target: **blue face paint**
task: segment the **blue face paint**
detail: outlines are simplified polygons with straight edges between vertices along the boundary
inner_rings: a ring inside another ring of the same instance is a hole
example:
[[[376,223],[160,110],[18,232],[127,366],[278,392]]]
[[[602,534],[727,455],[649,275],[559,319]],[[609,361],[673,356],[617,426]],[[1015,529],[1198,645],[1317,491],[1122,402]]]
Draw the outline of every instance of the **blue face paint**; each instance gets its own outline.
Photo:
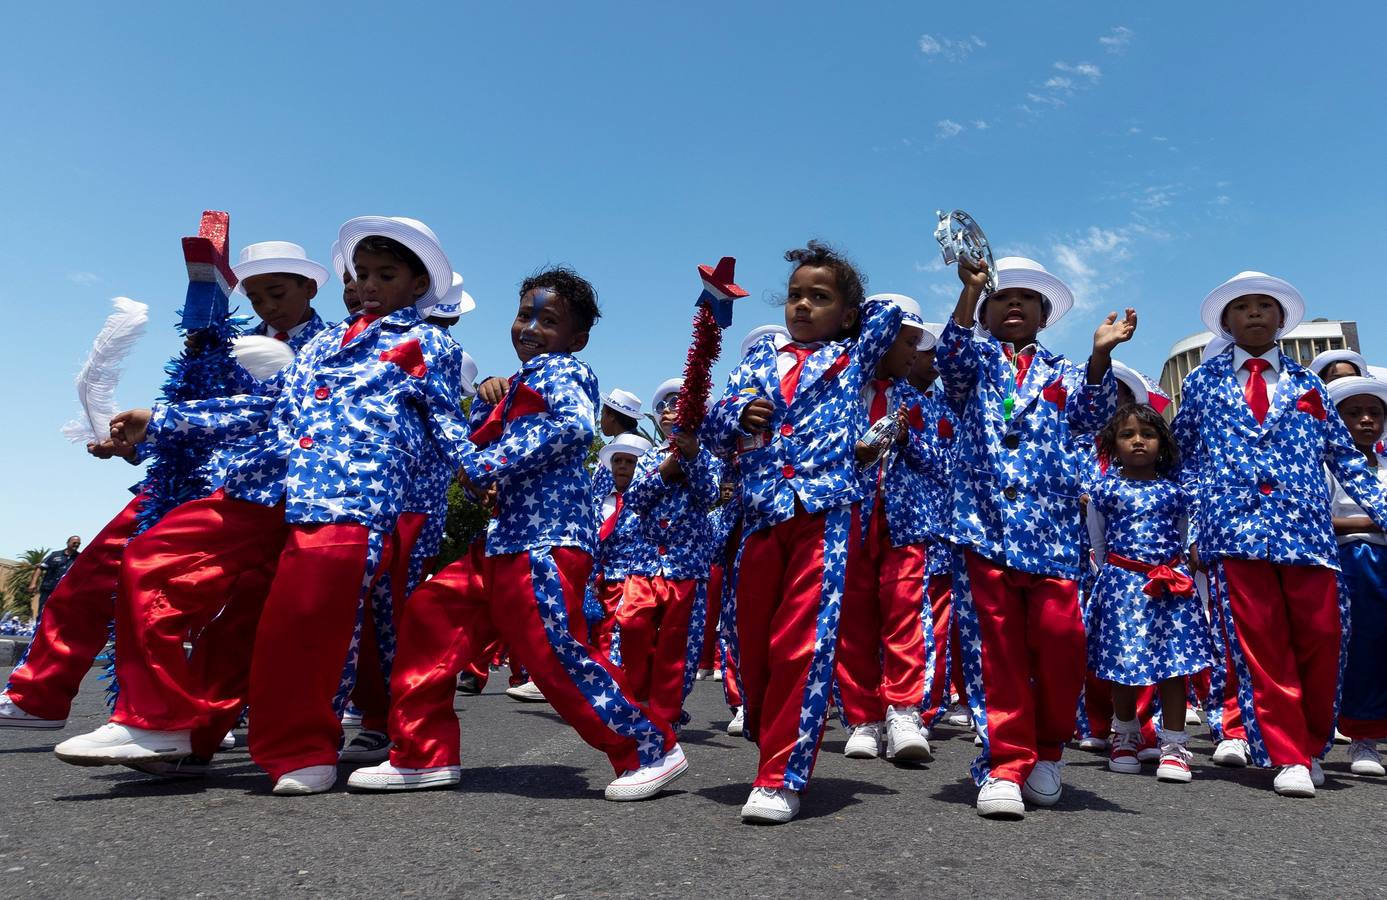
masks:
[[[555,297],[554,292],[547,288],[538,288],[532,292],[532,302],[533,314],[525,329],[527,331],[533,331],[538,328],[539,316],[542,311]]]

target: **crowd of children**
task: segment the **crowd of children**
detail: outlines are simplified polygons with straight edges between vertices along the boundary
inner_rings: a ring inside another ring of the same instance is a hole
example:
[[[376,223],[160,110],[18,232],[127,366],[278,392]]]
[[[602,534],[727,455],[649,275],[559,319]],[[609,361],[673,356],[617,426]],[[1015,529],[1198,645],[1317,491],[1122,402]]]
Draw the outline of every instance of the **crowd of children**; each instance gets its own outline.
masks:
[[[781,824],[797,816],[831,710],[847,728],[847,758],[930,761],[930,730],[946,720],[976,732],[977,813],[1007,819],[1060,801],[1065,744],[1103,750],[1112,772],[1137,773],[1151,760],[1161,781],[1191,782],[1187,705],[1204,706],[1220,764],[1274,766],[1277,794],[1313,797],[1337,729],[1347,736],[1353,773],[1386,775],[1376,745],[1387,736],[1387,497],[1378,456],[1387,420],[1387,387],[1353,351],[1332,351],[1303,368],[1276,341],[1304,317],[1304,299],[1283,279],[1246,271],[1210,292],[1201,313],[1216,340],[1184,385],[1179,411],[1168,424],[1158,390],[1112,355],[1138,328],[1132,308],[1100,322],[1087,360],[1070,361],[1040,338],[1075,306],[1069,287],[1035,261],[1018,257],[959,267],[960,299],[946,324],[927,323],[909,296],[866,293],[865,279],[844,255],[818,241],[788,252],[783,325],[755,328],[699,429],[678,427],[684,379],[670,378],[655,391],[646,433],[641,399],[623,388],[603,392],[581,353],[601,315],[594,287],[569,268],[545,268],[522,282],[510,334],[519,369],[483,380],[448,328],[474,306],[435,233],[416,219],[364,216],[341,226],[329,270],[286,241],[250,245],[232,270],[261,323],[256,333],[291,350],[279,369],[247,376],[234,395],[122,412],[91,454],[137,460],[175,435],[201,435],[215,487],[136,534],[139,488],[50,596],[29,653],[0,695],[0,727],[60,728],[113,619],[119,692],[109,723],[56,745],[56,756],[77,766],[123,765],[157,776],[201,776],[247,716],[250,753],[280,795],[324,793],[347,762],[351,789],[400,791],[458,784],[462,776],[454,691],[479,692],[494,661],[509,657],[514,697],[545,701],[614,767],[607,800],[644,800],[662,792],[690,766],[678,739],[695,678],[720,677],[736,733],[755,743],[758,757],[742,819]],[[489,525],[459,557],[435,571],[452,482],[489,511]],[[346,318],[329,326],[312,304],[334,275],[342,278]],[[342,721],[351,702],[363,727],[344,747]],[[589,467],[596,435],[609,438]]]

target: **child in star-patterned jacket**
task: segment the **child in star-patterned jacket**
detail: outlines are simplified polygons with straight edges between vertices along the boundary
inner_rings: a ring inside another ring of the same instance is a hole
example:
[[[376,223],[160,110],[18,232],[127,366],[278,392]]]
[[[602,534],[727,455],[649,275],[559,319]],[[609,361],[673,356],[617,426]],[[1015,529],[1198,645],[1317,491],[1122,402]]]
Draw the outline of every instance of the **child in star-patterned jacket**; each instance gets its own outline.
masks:
[[[649,449],[638,459],[625,501],[635,513],[640,539],[634,546],[640,551],[631,559],[620,605],[616,615],[622,665],[635,699],[648,706],[652,714],[679,727],[687,720],[682,706],[693,685],[703,644],[710,560],[714,550],[708,514],[717,499],[723,464],[702,446],[696,433],[674,430],[674,409],[683,387],[683,379],[671,379],[659,387],[651,404],[668,445]]]
[[[1113,461],[1107,473],[1097,478],[1088,490],[1087,513],[1094,551],[1101,565],[1093,593],[1092,630],[1089,635],[1089,669],[1110,684],[1114,716],[1109,768],[1116,772],[1139,774],[1142,739],[1137,707],[1139,686],[1158,685],[1163,726],[1156,731],[1161,753],[1156,775],[1159,780],[1184,783],[1191,780],[1185,728],[1186,678],[1206,668],[1211,660],[1208,630],[1192,577],[1184,563],[1186,503],[1178,480],[1178,458],[1170,431],[1162,416],[1148,405],[1131,403],[1121,407],[1096,440],[1099,457]]]
[[[118,639],[128,648],[116,661],[123,688],[110,724],[56,747],[59,758],[85,765],[168,758],[188,754],[191,731],[218,713],[218,704],[199,694],[181,644],[191,622],[227,604],[245,574],[275,571],[256,632],[250,675],[251,757],[273,777],[277,794],[320,793],[334,785],[341,734],[339,714],[351,685],[351,671],[343,677],[365,600],[382,562],[383,549],[399,513],[409,469],[424,441],[434,440],[458,466],[474,452],[459,410],[460,349],[423,321],[415,304],[430,293],[442,300],[453,274],[435,236],[423,223],[402,218],[362,217],[345,223],[339,235],[344,258],[351,260],[363,314],[319,334],[278,377],[277,397],[235,397],[121,414],[111,424],[130,443],[179,431],[200,430],[230,438],[269,429],[275,437],[231,463],[223,489],[208,498],[181,505],[128,545],[117,604]]]
[[[593,574],[588,589],[603,612],[603,620],[589,625],[588,647],[620,665],[620,657],[615,648],[615,616],[620,607],[632,562],[642,553],[640,546],[643,542],[635,510],[627,504],[627,492],[636,469],[638,459],[651,449],[651,443],[638,433],[620,433],[598,452],[598,471],[594,473],[594,511],[597,518],[598,542]]]
[[[1297,290],[1281,278],[1244,271],[1207,295],[1201,313],[1207,328],[1232,342],[1186,377],[1173,429],[1182,459],[1182,481],[1191,500],[1191,561],[1207,567],[1211,594],[1221,611],[1225,651],[1232,660],[1248,750],[1255,764],[1280,767],[1272,786],[1285,797],[1312,797],[1323,776],[1318,760],[1331,747],[1348,631],[1337,571],[1339,564],[1322,462],[1345,491],[1379,527],[1387,521],[1387,497],[1331,405],[1323,381],[1280,351],[1276,340],[1304,317],[1304,301]]]
[[[489,524],[480,578],[468,559],[448,566],[424,584],[406,601],[391,688],[390,736],[394,743],[389,762],[355,771],[348,784],[365,790],[403,790],[458,783],[460,777],[458,728],[451,704],[456,675],[490,638],[488,624],[494,625],[550,704],[591,745],[607,754],[618,776],[605,790],[609,801],[639,800],[654,796],[688,768],[669,723],[654,718],[632,700],[623,675],[607,658],[589,652],[582,607],[594,550],[595,524],[590,500],[591,480],[584,464],[596,429],[597,383],[591,369],[573,355],[584,348],[599,314],[593,287],[571,270],[559,268],[539,272],[522,283],[518,309],[509,333],[522,367],[511,379],[491,378],[481,383],[471,413],[476,453],[463,461],[461,481],[476,496],[494,484],[497,490],[495,513]]]
[[[1110,365],[1112,349],[1133,335],[1137,318],[1130,308],[1122,321],[1112,312],[1096,331],[1088,364],[1083,368],[1038,343],[1037,334],[1072,308],[1074,298],[1065,284],[1032,260],[1012,256],[997,261],[997,291],[986,297],[987,272],[962,265],[958,269],[963,286],[956,309],[941,338],[936,361],[946,397],[959,419],[951,539],[958,547],[952,604],[958,621],[969,704],[983,750],[971,769],[979,788],[977,811],[982,816],[1009,818],[1025,816],[1024,798],[1041,807],[1055,804],[1062,793],[1060,754],[1073,732],[1085,666],[1085,636],[1078,598],[1082,517],[1079,504],[1083,464],[1072,435],[1101,428],[1115,410],[1115,382]]]
[[[879,294],[867,299],[893,303],[903,310],[899,333],[863,390],[858,432],[863,435],[882,420],[894,416],[897,435],[894,444],[882,451],[859,440],[855,450],[866,497],[853,536],[860,543],[847,579],[836,657],[836,688],[842,716],[851,731],[843,752],[847,758],[872,759],[879,756],[884,739],[886,758],[903,762],[923,762],[933,758],[927,737],[922,731],[920,712],[927,700],[935,661],[934,632],[926,617],[926,557],[930,523],[923,510],[926,500],[925,471],[939,466],[922,411],[922,397],[907,380],[924,327],[917,302],[899,294]]]
[[[853,460],[862,390],[899,329],[901,308],[884,301],[866,302],[861,275],[845,258],[827,246],[814,241],[785,255],[793,265],[787,291],[785,321],[790,337],[767,335],[757,341],[730,375],[726,391],[705,422],[708,443],[724,452],[739,451],[744,529],[731,597],[732,643],[744,705],[745,735],[758,744],[760,760],[751,795],[741,811],[745,821],[785,823],[799,812],[799,793],[807,786],[826,720],[853,518],[864,491]]]

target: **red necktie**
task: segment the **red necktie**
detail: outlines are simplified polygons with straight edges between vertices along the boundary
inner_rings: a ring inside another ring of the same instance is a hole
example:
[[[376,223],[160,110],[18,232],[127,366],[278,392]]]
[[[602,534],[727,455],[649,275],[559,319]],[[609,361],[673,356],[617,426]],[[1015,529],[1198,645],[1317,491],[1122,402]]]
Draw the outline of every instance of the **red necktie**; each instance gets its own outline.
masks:
[[[601,527],[599,533],[599,541],[605,541],[613,532],[615,528],[623,507],[623,494],[617,492],[613,512],[606,518]]]
[[[872,384],[875,391],[869,411],[869,425],[874,424],[887,414],[887,392],[893,382],[889,379],[873,379]]]
[[[290,337],[288,333],[284,331],[277,331],[274,336],[276,340],[283,342],[288,342]]]
[[[380,317],[371,315],[363,315],[350,325],[344,335],[341,346],[345,347],[350,343],[373,322]]]
[[[1267,360],[1259,358],[1250,358],[1244,362],[1242,368],[1248,371],[1249,375],[1247,382],[1244,386],[1244,395],[1254,417],[1260,425],[1264,422],[1269,410],[1269,400],[1266,382],[1262,373],[1271,367]]]
[[[1009,361],[1014,360],[1016,371],[1016,388],[1020,389],[1034,357],[1034,351],[1027,352],[1023,350],[1019,355],[1011,345],[1003,344],[1004,354]]]
[[[806,358],[815,352],[816,347],[803,347],[792,344],[788,344],[781,348],[780,352],[792,353],[796,358],[794,363],[781,379],[781,393],[787,405],[792,402]]]

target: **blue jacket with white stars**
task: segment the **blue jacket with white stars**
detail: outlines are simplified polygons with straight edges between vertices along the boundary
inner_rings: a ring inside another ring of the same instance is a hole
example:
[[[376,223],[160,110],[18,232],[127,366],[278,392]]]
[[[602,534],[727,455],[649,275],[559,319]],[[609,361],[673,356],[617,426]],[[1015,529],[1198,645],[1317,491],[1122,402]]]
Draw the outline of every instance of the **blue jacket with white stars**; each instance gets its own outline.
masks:
[[[271,385],[277,396],[244,395],[155,408],[149,431],[152,440],[177,432],[199,431],[229,441],[265,430],[271,433],[229,464],[224,485],[227,496],[267,505],[285,502],[285,519],[292,524],[355,522],[383,532],[395,527],[414,462],[430,438],[457,465],[474,453],[459,406],[462,350],[433,327],[425,325],[411,306],[374,321],[344,348],[341,340],[356,317],[318,333]]]
[[[629,575],[634,560],[654,550],[646,551],[640,546],[643,542],[640,532],[638,517],[623,494],[622,508],[611,533],[604,539],[598,540],[594,571],[608,582],[622,581]],[[604,522],[603,507],[606,500],[615,490],[609,471],[604,480],[594,474],[594,486],[593,501],[596,534],[600,535]],[[599,494],[600,484],[606,487],[605,493]],[[598,465],[598,471],[607,471],[605,467]]]
[[[1081,532],[1084,526],[1079,503],[1086,463],[1072,436],[1100,429],[1116,410],[1116,380],[1110,369],[1098,385],[1087,385],[1087,369],[1037,344],[1033,360],[1020,387],[1016,387],[1014,370],[998,339],[963,328],[950,318],[939,341],[936,358],[944,395],[958,418],[950,540],[996,563],[1031,574],[1068,579],[1079,577]],[[1006,416],[1006,398],[1013,397],[1012,415]]]
[[[1334,408],[1321,379],[1283,354],[1282,371],[1263,424],[1257,424],[1233,370],[1231,347],[1193,370],[1182,385],[1182,403],[1171,427],[1182,457],[1181,479],[1190,500],[1190,534],[1202,558],[1258,559],[1281,564],[1339,568],[1330,512],[1325,466],[1379,526],[1387,527],[1387,498]]]
[[[595,433],[595,412],[598,407],[598,382],[589,365],[568,353],[547,353],[532,358],[512,377],[507,399],[503,401],[504,423],[500,437],[482,446],[462,464],[466,476],[480,488],[495,482],[498,487],[496,511],[489,525],[486,550],[490,556],[519,553],[543,547],[568,546],[594,553],[596,537],[591,501],[591,478],[584,465]],[[543,402],[544,410],[511,417],[509,410],[521,389]],[[472,423],[479,426],[491,413],[492,407],[478,399],[472,404]]]
[[[894,415],[902,405],[908,409],[911,422],[904,442],[889,451],[884,472],[880,464],[860,469],[865,497],[862,519],[864,525],[874,512],[878,501],[883,500],[888,532],[893,548],[925,542],[929,538],[931,522],[928,514],[926,473],[942,468],[944,461],[939,454],[939,445],[924,416],[924,396],[904,379],[895,379],[888,389],[887,415]],[[859,405],[862,414],[859,437],[869,426],[866,403]]]
[[[932,388],[922,394],[921,413],[925,426],[925,433],[920,439],[934,442],[933,458],[936,462],[924,470],[925,499],[923,508],[928,528],[926,574],[930,576],[950,574],[952,570],[952,549],[949,543],[951,506],[956,452],[955,434],[957,426],[955,417],[938,390]]]
[[[632,561],[629,574],[672,579],[707,579],[710,570],[714,539],[708,514],[718,497],[722,463],[701,446],[694,458],[686,459],[676,452],[657,447],[643,454],[637,462],[635,472],[626,494],[626,505],[636,513],[641,539],[636,547],[642,552]],[[657,469],[670,451],[679,456],[684,478],[675,483],[666,482]]]
[[[775,337],[769,335],[756,342],[730,376],[724,393],[705,420],[703,439],[713,450],[733,452],[742,438],[760,445],[744,449],[739,456],[745,535],[789,520],[796,514],[796,501],[811,514],[861,501],[864,493],[854,457],[863,387],[900,329],[901,309],[893,303],[872,300],[863,305],[860,337],[827,342],[806,358],[792,402],[786,403],[781,392]],[[762,436],[751,436],[739,426],[743,410],[756,399],[770,400],[774,408],[768,431]]]

